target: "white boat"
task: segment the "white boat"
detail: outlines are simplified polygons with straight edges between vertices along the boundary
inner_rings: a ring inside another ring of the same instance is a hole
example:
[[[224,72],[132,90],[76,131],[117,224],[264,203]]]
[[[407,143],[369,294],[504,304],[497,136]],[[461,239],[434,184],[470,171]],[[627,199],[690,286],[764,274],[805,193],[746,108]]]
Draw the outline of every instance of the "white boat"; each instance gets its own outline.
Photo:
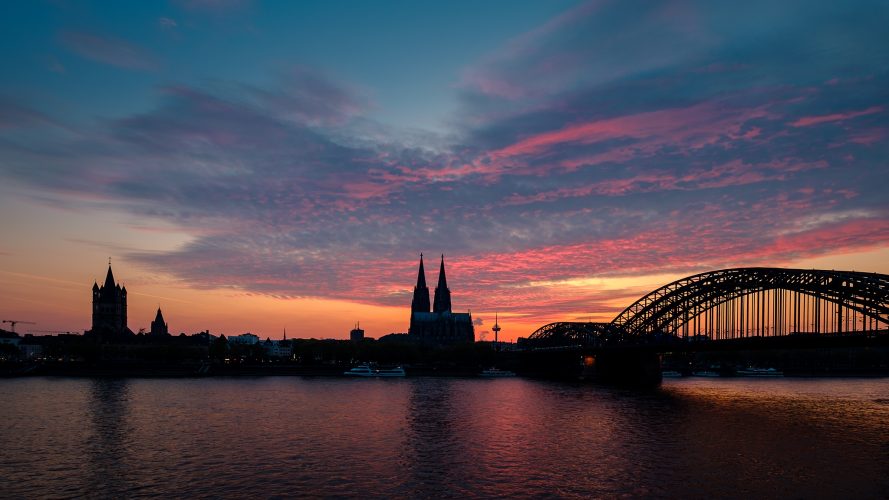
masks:
[[[483,370],[480,374],[481,377],[492,377],[490,378],[499,377],[515,377],[516,373],[511,371],[505,370],[501,370],[495,367]]]
[[[343,375],[348,376],[368,377],[372,377],[376,376],[375,372],[371,369],[369,365],[365,364],[361,364],[343,373]]]
[[[740,369],[736,371],[736,375],[746,377],[783,377],[783,372],[778,370],[774,368],[759,368],[749,367],[744,369]]]
[[[346,376],[365,377],[405,377],[406,373],[402,367],[398,367],[387,369],[373,369],[367,364],[361,364],[342,374]]]
[[[405,377],[406,375],[405,371],[402,367],[398,366],[398,367],[387,369],[381,369],[377,370],[375,376],[380,377]]]

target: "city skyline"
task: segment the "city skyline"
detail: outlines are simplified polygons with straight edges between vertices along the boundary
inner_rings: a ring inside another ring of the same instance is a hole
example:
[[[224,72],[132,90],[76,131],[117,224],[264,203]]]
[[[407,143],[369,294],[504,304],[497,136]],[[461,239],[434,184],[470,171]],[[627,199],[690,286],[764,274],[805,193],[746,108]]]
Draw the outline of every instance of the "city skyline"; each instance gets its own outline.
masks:
[[[499,319],[502,340],[516,339],[551,321],[609,320],[641,296],[670,281],[698,272],[745,265],[889,272],[889,40],[884,29],[889,7],[878,2],[817,3],[641,2],[452,3],[438,7],[405,3],[352,5],[346,12],[329,5],[212,0],[130,4],[42,2],[3,5],[0,57],[8,75],[0,85],[0,281],[3,319],[36,321],[33,330],[82,330],[90,327],[89,288],[105,274],[104,260],[112,255],[115,277],[128,288],[131,329],[147,328],[160,306],[173,331],[271,336],[345,338],[357,320],[371,337],[406,331],[418,256],[445,254],[457,311],[471,310],[478,339]]]

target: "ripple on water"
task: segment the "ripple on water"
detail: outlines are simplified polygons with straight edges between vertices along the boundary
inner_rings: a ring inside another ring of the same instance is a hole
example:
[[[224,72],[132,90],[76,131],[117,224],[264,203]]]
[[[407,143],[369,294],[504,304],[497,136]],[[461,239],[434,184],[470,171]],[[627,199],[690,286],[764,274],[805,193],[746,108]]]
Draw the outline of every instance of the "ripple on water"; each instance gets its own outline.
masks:
[[[421,378],[392,381],[282,378],[175,380],[26,379],[0,380],[0,393],[6,425],[0,428],[0,497],[242,497],[246,496],[503,497],[717,496],[722,497],[886,497],[889,490],[886,462],[889,444],[889,384],[884,380],[679,380],[667,382],[660,391],[644,393],[599,387],[513,379],[487,380]]]

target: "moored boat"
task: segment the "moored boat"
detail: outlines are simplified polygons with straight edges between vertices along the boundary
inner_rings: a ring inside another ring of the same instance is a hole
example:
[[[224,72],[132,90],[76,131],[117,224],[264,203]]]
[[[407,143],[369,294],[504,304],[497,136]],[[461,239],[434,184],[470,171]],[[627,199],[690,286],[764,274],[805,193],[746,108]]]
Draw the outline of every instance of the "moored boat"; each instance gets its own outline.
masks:
[[[369,365],[365,364],[361,364],[343,373],[343,375],[347,376],[368,377],[372,377],[376,375]]]
[[[783,377],[783,372],[774,368],[765,368],[747,367],[749,368],[739,369],[735,372],[737,376],[750,377]]]
[[[482,371],[480,374],[481,377],[499,378],[500,377],[515,377],[517,373],[510,371],[506,370],[502,370],[495,367],[491,367]]]
[[[382,369],[373,369],[369,364],[361,364],[343,373],[344,376],[363,377],[405,377],[407,372],[400,366],[392,368]]]
[[[406,372],[402,367],[398,366],[393,368],[385,369],[381,369],[377,370],[375,376],[382,377],[406,377]]]

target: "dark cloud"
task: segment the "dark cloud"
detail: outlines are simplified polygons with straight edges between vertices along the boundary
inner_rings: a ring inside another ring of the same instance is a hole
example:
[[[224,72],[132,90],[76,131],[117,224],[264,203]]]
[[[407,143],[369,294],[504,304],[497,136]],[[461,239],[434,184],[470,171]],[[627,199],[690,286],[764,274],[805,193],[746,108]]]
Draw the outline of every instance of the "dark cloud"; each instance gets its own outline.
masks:
[[[53,122],[46,115],[19,103],[12,99],[0,96],[0,130],[18,128],[22,128],[34,126],[51,124]]]
[[[98,62],[130,70],[149,71],[157,69],[160,65],[159,59],[147,49],[138,46],[120,38],[82,32],[62,32],[59,37],[62,44],[69,50],[85,58]]]
[[[356,117],[364,114],[371,106],[370,100],[355,89],[349,89],[342,85],[334,83],[329,77],[307,68],[296,67],[281,75],[277,89],[266,89],[255,87],[246,87],[246,92],[253,95],[263,108],[276,111],[282,119],[291,120],[310,125],[330,126],[341,125]]]

